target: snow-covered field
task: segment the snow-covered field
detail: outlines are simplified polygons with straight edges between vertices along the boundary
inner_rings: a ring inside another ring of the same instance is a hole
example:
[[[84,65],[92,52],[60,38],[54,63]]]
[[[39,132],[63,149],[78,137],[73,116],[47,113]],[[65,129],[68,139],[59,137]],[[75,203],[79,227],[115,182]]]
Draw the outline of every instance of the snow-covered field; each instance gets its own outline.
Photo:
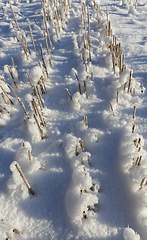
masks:
[[[124,0],[120,1],[112,0],[81,1],[73,0],[1,0],[0,23],[0,220],[0,239],[55,240],[95,239],[100,240],[147,240],[147,93],[147,5],[146,0]]]

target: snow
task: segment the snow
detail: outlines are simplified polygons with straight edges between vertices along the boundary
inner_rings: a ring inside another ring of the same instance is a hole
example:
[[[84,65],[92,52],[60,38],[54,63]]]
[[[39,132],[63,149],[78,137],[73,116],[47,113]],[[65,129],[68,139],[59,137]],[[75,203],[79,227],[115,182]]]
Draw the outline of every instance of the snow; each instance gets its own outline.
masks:
[[[112,0],[81,1],[71,0],[54,1],[24,0],[2,0],[0,15],[0,153],[0,233],[1,239],[26,239],[30,240],[69,239],[126,240],[147,240],[147,210],[146,206],[147,198],[146,190],[147,186],[147,123],[146,76],[147,62],[146,55],[147,5],[145,0],[124,0],[120,1]]]

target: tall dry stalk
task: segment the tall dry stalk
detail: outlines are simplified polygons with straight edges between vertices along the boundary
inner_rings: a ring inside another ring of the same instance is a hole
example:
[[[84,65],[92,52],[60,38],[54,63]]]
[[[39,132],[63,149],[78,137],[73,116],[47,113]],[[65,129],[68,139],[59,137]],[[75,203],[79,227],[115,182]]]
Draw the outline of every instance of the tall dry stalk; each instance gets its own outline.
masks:
[[[29,20],[28,18],[27,20],[30,32],[32,42],[34,49],[34,50],[36,54],[36,50],[34,41],[32,32]]]

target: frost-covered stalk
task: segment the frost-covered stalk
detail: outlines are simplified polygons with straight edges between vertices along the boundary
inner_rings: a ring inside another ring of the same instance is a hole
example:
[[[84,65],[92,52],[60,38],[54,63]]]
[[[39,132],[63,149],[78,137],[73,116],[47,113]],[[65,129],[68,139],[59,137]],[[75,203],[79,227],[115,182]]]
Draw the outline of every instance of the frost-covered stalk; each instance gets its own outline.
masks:
[[[135,10],[137,7],[137,1],[139,0],[136,0],[135,3]]]
[[[19,42],[19,40],[15,33],[13,33],[17,41]]]
[[[33,110],[34,110],[35,115],[38,115],[36,108],[35,109],[34,98],[31,102]]]
[[[17,164],[15,164],[16,168],[20,174],[26,185],[29,191],[33,196],[35,193],[32,189],[26,178],[24,174],[20,168],[21,167]]]
[[[35,94],[37,98],[41,111],[42,111],[42,107],[39,96],[38,95],[35,85],[34,84],[34,88]]]
[[[5,103],[8,105],[8,103],[3,93],[1,93],[1,95]],[[0,104],[0,106],[1,106],[1,105]]]
[[[33,89],[33,84],[30,77],[29,73],[27,71],[27,75],[31,86]]]
[[[48,53],[50,66],[51,66],[51,62],[49,50],[46,36],[45,31],[44,32],[44,36],[46,45],[47,53]]]
[[[76,147],[76,151],[75,155],[78,156],[79,154],[79,150],[77,145]]]
[[[31,56],[31,51],[30,50],[27,42],[26,35],[24,35],[25,42],[26,46],[26,50],[27,48],[29,53]]]
[[[42,59],[43,65],[46,72],[47,77],[49,80],[49,77],[46,65],[43,54],[42,45],[43,44],[40,44],[40,48]]]
[[[13,229],[13,232],[17,234],[22,235],[22,233],[11,225],[7,222],[5,220],[1,219],[1,222],[5,224],[5,225],[11,229]]]
[[[65,89],[71,100],[72,100],[72,98],[71,94],[70,94],[68,89],[66,87]]]
[[[6,96],[9,100],[12,105],[14,104],[12,100],[10,98],[8,94],[3,88],[4,87],[0,86],[2,90]]]
[[[79,92],[81,95],[81,87],[77,73],[75,73],[75,75],[77,79],[79,87]]]
[[[13,16],[14,21],[17,27],[18,31],[20,31],[20,29],[18,25],[17,21],[15,17],[15,15],[13,11],[11,4],[10,6]]]
[[[32,42],[34,49],[34,50],[36,54],[36,50],[34,41],[31,28],[30,23],[28,18],[27,20],[30,32]]]
[[[19,80],[20,81],[21,81],[17,70],[15,65],[14,62],[13,58],[11,56],[11,61],[14,68],[16,72],[17,76]]]
[[[42,125],[45,126],[46,123],[44,119],[42,118],[43,114],[41,113],[40,115],[40,112],[36,103],[34,99],[31,101],[32,105],[33,108],[36,116],[37,115],[39,115],[40,120]],[[37,113],[38,113],[39,114],[37,114]],[[41,117],[41,115],[42,115],[42,116]]]
[[[27,58],[28,61],[29,59],[27,52],[27,48],[26,50],[23,39],[21,37],[21,41],[24,52]]]
[[[122,72],[122,55],[120,54],[118,61],[119,59],[119,71],[120,69],[119,74],[120,76]]]
[[[3,13],[5,19],[7,19],[7,17],[5,9],[4,10],[3,6],[1,6]]]
[[[27,113],[26,109],[23,102],[20,102],[27,117],[29,120],[29,117]]]
[[[87,73],[87,65],[86,52],[85,48],[83,49],[84,53],[84,59],[85,69]]]
[[[115,75],[115,56],[113,52],[112,54],[112,60],[114,73]]]
[[[42,3],[43,15],[46,29],[48,39],[50,44],[51,50],[53,53],[53,49],[51,41],[49,34],[48,28],[47,25],[46,16],[45,11],[42,0],[41,2]]]
[[[36,86],[39,98],[40,98],[40,102],[41,102],[43,108],[44,108],[44,104],[40,93],[39,88],[40,87]]]
[[[14,240],[14,239],[7,231],[6,234],[8,238],[6,239]]]
[[[41,129],[35,114],[34,113],[34,118],[37,125],[42,139],[43,139],[43,130]]]
[[[8,70],[12,79],[14,80],[14,77],[11,71],[9,66],[7,65]]]
[[[91,57],[90,44],[90,23],[89,10],[89,6],[87,5],[88,21],[88,39],[89,53],[89,61],[91,61]]]
[[[83,120],[86,127],[88,128],[88,121],[86,116],[83,116]]]

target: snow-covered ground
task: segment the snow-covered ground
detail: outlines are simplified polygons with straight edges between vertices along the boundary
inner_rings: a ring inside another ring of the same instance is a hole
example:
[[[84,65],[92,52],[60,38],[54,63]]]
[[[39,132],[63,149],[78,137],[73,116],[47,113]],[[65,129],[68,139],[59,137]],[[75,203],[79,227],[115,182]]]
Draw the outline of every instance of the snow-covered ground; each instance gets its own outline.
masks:
[[[0,220],[0,239],[55,240],[95,239],[100,240],[147,240],[147,162],[147,98],[146,94],[147,60],[147,5],[146,0],[124,0],[120,1],[112,0],[81,1],[73,0],[48,1],[30,0],[1,0],[0,23]]]

